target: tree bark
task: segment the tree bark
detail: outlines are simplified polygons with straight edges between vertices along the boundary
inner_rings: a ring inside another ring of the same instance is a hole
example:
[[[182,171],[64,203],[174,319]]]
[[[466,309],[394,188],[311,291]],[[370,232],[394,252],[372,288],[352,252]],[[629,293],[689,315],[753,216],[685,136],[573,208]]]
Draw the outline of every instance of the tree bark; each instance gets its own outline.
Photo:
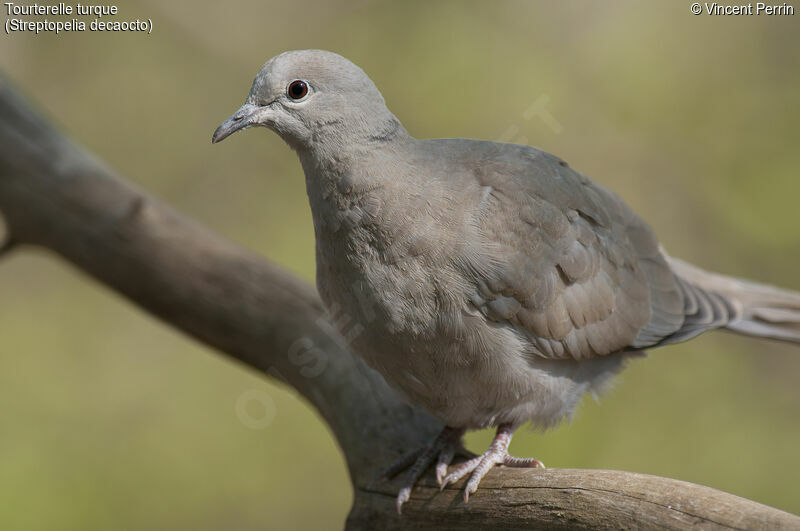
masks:
[[[346,527],[353,529],[417,527],[423,529],[507,528],[644,527],[800,528],[800,517],[710,488],[668,479],[617,471],[550,469],[493,469],[467,504],[461,501],[461,481],[440,493],[429,474],[414,492],[401,517],[395,513],[396,483],[372,484],[375,474],[406,450],[424,445],[441,429],[440,423],[421,409],[403,403],[376,372],[369,369],[347,349],[348,315],[327,316],[314,290],[271,262],[222,238],[121,179],[111,169],[47,125],[15,91],[6,77],[0,74],[0,212],[6,224],[7,240],[0,244],[0,254],[29,244],[49,249],[146,310],[193,337],[238,360],[291,385],[316,408],[332,430],[345,456],[356,497]]]

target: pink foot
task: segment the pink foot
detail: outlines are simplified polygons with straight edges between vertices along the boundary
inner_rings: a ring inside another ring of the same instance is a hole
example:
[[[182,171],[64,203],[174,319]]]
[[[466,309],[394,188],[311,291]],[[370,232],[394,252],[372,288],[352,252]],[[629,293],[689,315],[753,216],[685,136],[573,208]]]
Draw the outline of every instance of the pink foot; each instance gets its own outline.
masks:
[[[519,458],[508,455],[508,447],[515,429],[508,425],[500,425],[494,438],[488,450],[482,455],[469,460],[459,466],[442,480],[440,484],[442,489],[449,484],[454,483],[468,474],[472,474],[465,487],[463,500],[468,501],[470,495],[476,491],[481,480],[495,465],[503,465],[511,467],[530,468],[546,468],[541,461],[531,458]]]
[[[410,495],[414,485],[425,470],[436,460],[436,473],[437,483],[441,483],[447,471],[447,467],[457,452],[464,452],[461,446],[461,440],[464,430],[455,428],[445,427],[433,442],[425,447],[410,452],[404,455],[379,475],[379,479],[390,479],[404,470],[409,469],[403,481],[403,485],[397,496],[396,503],[397,513],[401,514],[403,504],[410,499]]]

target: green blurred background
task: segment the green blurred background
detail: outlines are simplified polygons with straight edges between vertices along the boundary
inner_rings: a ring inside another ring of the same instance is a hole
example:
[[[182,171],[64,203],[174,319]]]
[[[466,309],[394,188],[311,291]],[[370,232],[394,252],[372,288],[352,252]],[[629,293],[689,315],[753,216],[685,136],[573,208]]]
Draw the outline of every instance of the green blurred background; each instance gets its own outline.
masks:
[[[245,98],[254,74],[266,59],[286,49],[326,48],[347,56],[368,71],[408,130],[417,137],[461,136],[529,143],[552,152],[619,193],[653,225],[669,252],[711,269],[800,289],[799,149],[800,133],[800,17],[714,17],[690,15],[689,2],[444,2],[326,1],[152,2],[119,2],[118,20],[152,18],[153,34],[4,34],[0,43],[0,66],[55,124],[140,186],[235,241],[260,252],[312,282],[314,270],[313,233],[301,169],[291,150],[267,130],[251,131],[212,148],[210,134]],[[292,391],[230,361],[150,317],[51,254],[25,248],[0,264],[0,529],[340,529],[352,499],[342,455],[320,418]],[[620,469],[661,475],[708,485],[800,513],[800,348],[712,333],[633,363],[599,405],[588,398],[574,422],[543,435],[522,429],[511,447],[517,455],[538,457],[551,466]],[[468,436],[468,446],[481,452],[492,434],[482,431]],[[553,116],[550,121],[524,114],[537,101]]]

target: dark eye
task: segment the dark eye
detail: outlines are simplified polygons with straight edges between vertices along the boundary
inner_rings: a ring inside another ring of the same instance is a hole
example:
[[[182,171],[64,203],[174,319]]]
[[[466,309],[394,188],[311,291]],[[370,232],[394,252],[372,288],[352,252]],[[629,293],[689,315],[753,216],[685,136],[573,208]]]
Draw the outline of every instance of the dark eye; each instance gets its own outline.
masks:
[[[309,86],[305,81],[299,80],[294,80],[288,85],[287,89],[287,93],[288,97],[294,100],[299,100],[303,98],[308,94],[309,90]]]

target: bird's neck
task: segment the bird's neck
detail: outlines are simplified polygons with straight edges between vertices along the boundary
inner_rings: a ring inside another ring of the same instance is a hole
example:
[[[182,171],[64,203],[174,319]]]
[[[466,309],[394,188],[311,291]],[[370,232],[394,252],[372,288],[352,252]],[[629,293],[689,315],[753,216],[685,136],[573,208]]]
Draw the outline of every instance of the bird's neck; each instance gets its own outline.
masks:
[[[335,121],[317,124],[312,135],[298,145],[292,146],[298,154],[306,176],[309,198],[321,192],[328,196],[332,193],[351,194],[358,194],[362,189],[380,186],[382,180],[388,177],[382,162],[392,158],[381,156],[404,148],[412,139],[397,118],[384,108],[385,114],[379,119],[374,115],[371,120],[350,120],[346,124]]]
[[[298,142],[287,141],[298,154],[305,168],[310,164],[318,166],[340,166],[342,160],[355,158],[372,151],[390,146],[394,143],[407,141],[409,135],[398,119],[386,110],[386,115],[379,120],[366,118],[349,120],[345,123],[335,119],[315,124],[311,135]]]
[[[408,149],[414,141],[397,121],[396,125],[369,139],[362,138],[355,142],[341,136],[331,142],[322,137],[309,149],[297,149],[305,173],[307,190],[317,235],[347,232],[369,224],[373,214],[370,210],[384,204],[387,199],[386,195],[397,193],[397,169],[389,161],[394,159],[393,155]]]
[[[391,151],[398,142],[396,141],[355,145],[340,140],[336,142],[316,142],[312,150],[297,150],[305,174],[307,190],[313,211],[325,203],[339,204],[357,199],[370,191],[382,188],[388,176],[381,166],[381,152],[385,150]]]

